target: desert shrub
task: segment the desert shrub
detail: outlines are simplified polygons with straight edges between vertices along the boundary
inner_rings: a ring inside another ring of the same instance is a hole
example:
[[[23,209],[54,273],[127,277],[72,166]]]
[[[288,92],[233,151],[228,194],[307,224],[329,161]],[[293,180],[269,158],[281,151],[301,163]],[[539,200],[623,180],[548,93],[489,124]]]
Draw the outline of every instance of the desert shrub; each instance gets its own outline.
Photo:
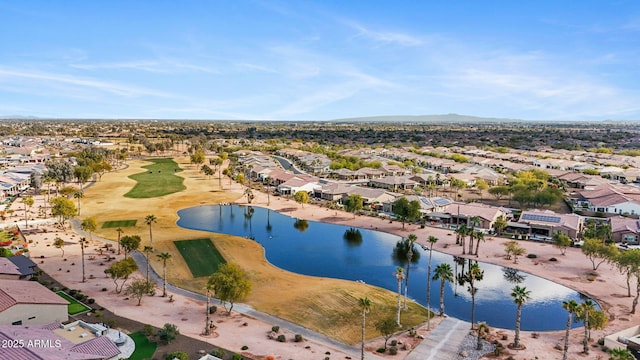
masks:
[[[326,355],[331,355],[330,351],[326,351],[325,354]]]
[[[390,342],[390,346],[396,346],[397,344],[397,340],[391,340]]]
[[[209,314],[215,314],[217,310],[217,306],[210,306],[209,309]]]
[[[101,291],[106,292],[107,290],[107,288],[102,288]]]
[[[383,348],[379,348],[375,351],[378,353],[385,353],[386,351],[386,349],[382,347]]]
[[[78,292],[78,290],[74,289],[70,290],[69,289],[68,293],[70,296],[75,297],[75,296]]]
[[[246,345],[243,345],[241,348],[241,350],[245,351],[243,350],[247,350],[250,348]]]
[[[235,353],[232,356],[232,360],[242,360],[242,355]]]
[[[537,255],[533,253],[531,253],[527,255],[527,258],[533,259],[537,258]]]
[[[168,354],[165,356],[165,360],[172,360],[176,359],[181,360],[188,360],[188,354],[185,352],[177,351]]]
[[[224,350],[220,348],[215,348],[217,349],[212,350],[209,354],[215,357],[222,358],[224,357],[225,353],[225,351]]]
[[[95,299],[91,298],[88,298],[87,300],[87,304],[93,304],[95,303]]]
[[[304,339],[302,335],[300,334],[295,334],[294,339],[295,342],[302,342]]]
[[[285,335],[281,334],[282,335],[278,335],[277,340],[279,342],[286,342],[286,338]]]
[[[58,292],[60,289],[56,286],[55,286],[50,289],[54,292]]]
[[[389,349],[389,354],[392,355],[396,355],[398,352],[398,348],[395,346],[391,346]]]
[[[553,257],[548,260],[551,262],[557,262],[558,261],[557,258]]]
[[[273,327],[272,325],[272,331],[277,333],[278,332],[279,332],[280,327],[278,325],[274,325]]]
[[[147,336],[152,336],[154,332],[154,331],[153,327],[149,324],[144,324],[142,332]]]

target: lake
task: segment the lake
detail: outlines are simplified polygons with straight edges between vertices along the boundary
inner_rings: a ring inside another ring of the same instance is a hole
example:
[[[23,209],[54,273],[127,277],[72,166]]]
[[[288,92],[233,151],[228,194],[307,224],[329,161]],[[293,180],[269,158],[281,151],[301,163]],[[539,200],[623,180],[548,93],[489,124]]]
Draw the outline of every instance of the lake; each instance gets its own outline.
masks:
[[[351,227],[297,219],[261,207],[232,205],[207,205],[180,210],[177,225],[186,228],[238,236],[252,239],[264,246],[266,259],[271,263],[283,269],[305,275],[360,281],[397,292],[397,280],[393,274],[398,266],[406,267],[406,258],[394,251],[395,245],[402,237],[369,229],[358,229],[362,237],[345,241],[345,232]],[[516,306],[510,296],[511,290],[517,283],[531,291],[531,299],[523,306],[521,329],[531,331],[563,330],[566,326],[567,312],[562,307],[562,301],[573,299],[580,303],[587,297],[567,287],[533,275],[494,265],[478,262],[484,272],[484,279],[477,283],[475,321],[486,321],[490,326],[511,329],[515,327]],[[426,307],[426,296],[428,252],[416,245],[414,258],[410,267],[408,296]],[[471,311],[471,296],[465,287],[448,282],[445,288],[445,314],[462,320],[470,321]],[[457,265],[454,257],[434,250],[432,257],[432,272],[438,264],[445,262],[459,273],[468,268],[469,260]],[[431,282],[431,308],[437,312],[439,307],[440,280]]]

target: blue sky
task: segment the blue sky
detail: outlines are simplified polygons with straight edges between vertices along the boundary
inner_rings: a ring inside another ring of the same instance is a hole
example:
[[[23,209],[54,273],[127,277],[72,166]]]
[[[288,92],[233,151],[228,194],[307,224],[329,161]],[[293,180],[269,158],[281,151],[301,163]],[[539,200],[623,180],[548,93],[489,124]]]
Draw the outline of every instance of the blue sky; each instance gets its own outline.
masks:
[[[640,1],[381,1],[301,1],[224,1],[0,1],[0,115],[27,115],[45,117],[196,119],[234,119],[317,120],[380,115],[421,115],[455,113],[476,116],[544,120],[640,119]]]

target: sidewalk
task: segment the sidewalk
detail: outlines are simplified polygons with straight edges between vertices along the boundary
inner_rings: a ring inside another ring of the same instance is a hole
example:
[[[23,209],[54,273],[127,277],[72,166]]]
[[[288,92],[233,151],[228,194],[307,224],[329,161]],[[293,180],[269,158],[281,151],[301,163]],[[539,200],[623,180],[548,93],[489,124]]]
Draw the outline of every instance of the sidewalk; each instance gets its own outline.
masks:
[[[465,322],[451,317],[447,317],[435,328],[429,334],[404,360],[456,360],[458,357],[458,349],[466,336],[470,330],[470,323]]]

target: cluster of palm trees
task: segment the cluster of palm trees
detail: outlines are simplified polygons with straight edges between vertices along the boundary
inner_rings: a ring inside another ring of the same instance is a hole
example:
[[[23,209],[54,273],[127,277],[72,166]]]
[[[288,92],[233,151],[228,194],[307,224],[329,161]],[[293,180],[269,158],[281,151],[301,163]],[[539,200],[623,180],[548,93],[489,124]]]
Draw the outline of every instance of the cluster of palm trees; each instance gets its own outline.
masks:
[[[484,236],[484,232],[475,229],[474,227],[475,225],[479,223],[480,219],[474,216],[469,219],[469,223],[474,226],[468,226],[467,224],[462,224],[457,227],[455,231],[456,233],[456,244],[461,245],[462,247],[462,254],[464,255],[467,253],[465,245],[465,241],[467,237],[469,238],[468,251],[468,255],[474,255],[478,258],[478,254],[480,242],[485,240]],[[474,249],[474,238],[476,241],[475,251]]]

